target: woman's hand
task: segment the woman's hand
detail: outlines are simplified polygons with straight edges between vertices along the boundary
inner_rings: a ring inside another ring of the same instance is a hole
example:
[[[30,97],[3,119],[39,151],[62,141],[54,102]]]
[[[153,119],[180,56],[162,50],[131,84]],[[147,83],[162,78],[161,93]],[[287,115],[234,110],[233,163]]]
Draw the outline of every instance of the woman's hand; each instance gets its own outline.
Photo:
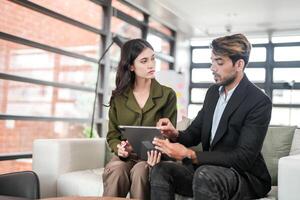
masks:
[[[147,162],[149,166],[150,165],[152,167],[158,163],[160,162],[161,158],[161,153],[156,150],[150,150],[152,151],[147,151],[148,158]]]
[[[125,158],[126,158],[130,155],[133,150],[132,146],[129,144],[128,140],[124,141],[121,141],[121,143],[117,145],[118,151],[118,156]]]

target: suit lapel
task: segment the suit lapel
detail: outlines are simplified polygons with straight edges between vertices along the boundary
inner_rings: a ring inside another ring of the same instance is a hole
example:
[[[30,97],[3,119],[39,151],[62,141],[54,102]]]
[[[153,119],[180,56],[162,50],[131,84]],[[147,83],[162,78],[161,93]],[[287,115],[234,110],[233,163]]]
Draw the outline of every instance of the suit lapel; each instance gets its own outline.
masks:
[[[211,148],[213,148],[216,143],[220,140],[227,130],[228,128],[228,120],[231,115],[240,105],[246,96],[246,93],[249,82],[245,74],[244,75],[244,76],[232,95],[223,113],[218,126],[216,133],[211,145]]]

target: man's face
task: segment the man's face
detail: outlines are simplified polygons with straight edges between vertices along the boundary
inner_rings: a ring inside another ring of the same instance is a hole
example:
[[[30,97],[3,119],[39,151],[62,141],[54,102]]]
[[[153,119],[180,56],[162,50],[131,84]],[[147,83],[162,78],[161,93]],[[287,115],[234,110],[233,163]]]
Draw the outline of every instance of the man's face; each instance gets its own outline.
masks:
[[[227,56],[219,56],[212,53],[211,59],[212,61],[211,67],[210,68],[213,73],[216,84],[224,86],[227,86],[234,82],[237,76],[238,72],[238,67],[235,65],[237,64],[236,62],[234,66],[231,59]]]

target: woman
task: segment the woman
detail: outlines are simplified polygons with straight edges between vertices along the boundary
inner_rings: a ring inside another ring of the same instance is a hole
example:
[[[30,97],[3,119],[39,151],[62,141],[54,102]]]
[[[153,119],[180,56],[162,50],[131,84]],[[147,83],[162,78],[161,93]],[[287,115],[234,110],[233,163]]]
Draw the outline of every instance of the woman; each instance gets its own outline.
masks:
[[[110,101],[109,118],[109,130],[107,136],[107,141],[111,150],[116,154],[106,166],[103,174],[104,190],[104,196],[112,196],[125,197],[129,191],[131,198],[142,199],[150,199],[150,193],[148,179],[149,168],[146,161],[141,161],[133,151],[132,147],[122,136],[118,127],[120,125],[155,126],[157,121],[163,117],[169,118],[174,123],[176,123],[177,114],[176,103],[176,94],[172,89],[161,85],[155,80],[155,56],[153,48],[147,41],[140,39],[134,39],[125,43],[121,50],[121,59],[118,66],[116,78],[116,89],[112,91],[112,96]],[[152,161],[148,163],[152,165],[159,161],[157,152],[150,152]]]

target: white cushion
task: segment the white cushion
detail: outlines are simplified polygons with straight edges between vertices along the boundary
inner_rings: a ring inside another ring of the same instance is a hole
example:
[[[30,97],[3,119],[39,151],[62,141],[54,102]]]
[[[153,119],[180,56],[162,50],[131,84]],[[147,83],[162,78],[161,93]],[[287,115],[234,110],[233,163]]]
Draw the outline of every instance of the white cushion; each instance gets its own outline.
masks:
[[[292,155],[294,156],[289,156],[281,158],[280,158],[278,167],[278,199],[281,200],[299,200],[300,194],[299,187],[300,189],[300,181],[299,183],[300,177],[300,155]]]
[[[63,174],[68,173],[75,171],[90,169],[94,169],[104,167],[105,153],[105,138],[93,139],[81,139],[77,138],[73,139],[38,139],[34,141],[33,150],[33,171],[37,173],[40,181],[40,188],[41,198],[52,197],[57,196],[57,178]]]
[[[290,152],[289,155],[295,155],[300,154],[300,129],[296,129],[293,139]]]
[[[57,192],[58,196],[102,196],[103,192],[103,185],[102,176],[104,168],[97,168],[99,169],[94,169],[78,171],[62,174],[57,180]]]

